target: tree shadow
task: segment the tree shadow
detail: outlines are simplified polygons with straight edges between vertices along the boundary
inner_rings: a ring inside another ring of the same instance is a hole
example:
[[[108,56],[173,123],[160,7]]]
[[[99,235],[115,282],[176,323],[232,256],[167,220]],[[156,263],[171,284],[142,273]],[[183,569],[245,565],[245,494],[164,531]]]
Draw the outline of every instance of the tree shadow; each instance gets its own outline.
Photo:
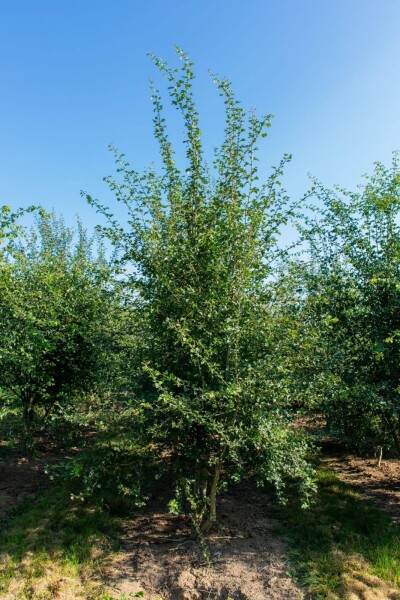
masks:
[[[101,586],[101,574],[97,568],[99,561],[117,544],[109,516],[98,508],[87,505],[78,505],[72,502],[68,489],[57,485],[48,487],[36,485],[35,489],[25,488],[26,493],[0,530],[0,596],[5,598],[24,597],[45,599],[58,597],[58,593],[69,589],[76,590],[76,597],[91,597],[89,589]],[[36,475],[35,464],[26,459],[18,475],[26,474],[32,487]],[[89,574],[93,581],[87,582]]]
[[[203,540],[196,539],[188,518],[166,512],[167,499],[171,498],[172,489],[168,482],[160,482],[153,490],[152,499],[145,509],[114,517],[109,511],[88,504],[72,502],[67,488],[57,485],[46,488],[36,488],[37,496],[23,500],[0,533],[1,574],[0,579],[0,595],[7,597],[7,590],[12,590],[10,598],[27,593],[29,597],[54,598],[67,586],[71,587],[70,597],[90,597],[96,597],[92,589],[102,590],[114,599],[145,590],[145,598],[161,597],[178,599],[261,600],[265,598],[297,600],[300,593],[288,574],[289,567],[285,557],[285,544],[275,533],[276,521],[271,516],[268,503],[271,497],[247,483],[230,490],[221,497],[219,527]],[[20,464],[20,475],[35,472],[35,463],[27,462]]]
[[[281,511],[282,523],[281,528],[288,538],[290,550],[289,555],[296,568],[299,581],[314,594],[329,594],[343,587],[344,578],[348,573],[358,569],[372,574],[395,585],[400,582],[400,531],[396,524],[387,515],[358,493],[357,489],[340,480],[333,471],[321,471],[318,484],[318,493],[314,503],[309,510],[301,511],[291,505]]]
[[[121,538],[123,550],[109,565],[107,575],[110,594],[128,594],[141,588],[164,598],[179,600],[191,599],[240,600],[288,599],[298,600],[300,591],[290,578],[285,552],[285,542],[275,533],[276,523],[269,508],[270,496],[254,487],[251,483],[245,483],[227,491],[219,500],[219,527],[203,539],[195,539],[188,519],[165,512],[165,502],[153,501],[145,512],[125,522]]]

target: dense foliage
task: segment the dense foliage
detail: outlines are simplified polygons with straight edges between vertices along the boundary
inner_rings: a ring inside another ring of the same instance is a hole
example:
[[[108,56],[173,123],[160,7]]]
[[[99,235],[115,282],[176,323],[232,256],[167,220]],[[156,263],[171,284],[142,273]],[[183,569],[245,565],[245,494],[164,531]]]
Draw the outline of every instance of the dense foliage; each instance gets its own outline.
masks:
[[[333,430],[344,436],[351,445],[364,445],[368,438],[379,445],[394,445],[400,450],[400,254],[400,173],[398,156],[394,155],[391,167],[376,163],[374,172],[354,194],[341,189],[328,190],[316,182],[313,192],[318,200],[318,220],[304,230],[311,247],[311,262],[307,271],[307,310],[318,332],[319,377],[324,383],[322,408]]]
[[[14,236],[18,221],[13,214],[3,209],[3,213],[8,220],[8,227],[3,227],[5,243],[2,250],[0,268],[0,388],[8,398],[22,404],[24,420],[28,423],[36,416],[47,417],[51,411],[59,410],[75,396],[95,391],[102,379],[102,369],[106,368],[105,349],[111,338],[108,329],[111,308],[109,298],[110,269],[101,253],[93,257],[93,243],[79,224],[76,242],[73,232],[52,214],[48,215],[41,211],[37,218],[36,227],[30,231],[17,229],[18,237]]]

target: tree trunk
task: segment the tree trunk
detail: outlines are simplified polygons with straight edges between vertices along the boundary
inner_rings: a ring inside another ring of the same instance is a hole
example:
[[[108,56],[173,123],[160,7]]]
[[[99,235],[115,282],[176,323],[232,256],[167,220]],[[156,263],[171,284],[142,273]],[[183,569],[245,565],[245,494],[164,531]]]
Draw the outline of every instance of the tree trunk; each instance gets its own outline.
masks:
[[[28,428],[31,426],[33,419],[34,415],[34,411],[31,403],[29,399],[24,399],[23,402],[23,417],[25,424]]]
[[[202,528],[203,533],[207,533],[215,525],[217,518],[217,495],[218,485],[221,473],[221,465],[216,465],[214,475],[212,482],[210,490],[209,503],[209,514],[208,518],[204,524]]]
[[[377,465],[379,469],[381,466],[382,459],[383,453],[383,446],[378,446],[376,450],[377,461]]]
[[[196,473],[194,491],[196,495],[203,500],[207,497],[207,490],[208,480],[209,476],[207,468],[201,465],[196,465]]]

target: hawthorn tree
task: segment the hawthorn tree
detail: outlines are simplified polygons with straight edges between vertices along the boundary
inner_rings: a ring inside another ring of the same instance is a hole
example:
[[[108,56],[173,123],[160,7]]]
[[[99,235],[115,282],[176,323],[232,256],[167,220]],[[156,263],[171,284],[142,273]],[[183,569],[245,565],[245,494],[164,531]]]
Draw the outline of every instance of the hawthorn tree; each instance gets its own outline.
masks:
[[[0,270],[0,389],[22,406],[24,419],[28,425],[36,416],[47,416],[55,409],[59,410],[74,396],[94,390],[105,374],[107,346],[110,342],[109,319],[112,311],[110,270],[101,252],[94,257],[93,244],[79,223],[76,241],[73,232],[52,214],[38,213],[35,227],[29,232],[18,226],[18,217],[22,215],[22,211],[15,213],[3,206],[3,245]]]
[[[400,198],[400,172],[398,155],[394,153],[391,168],[376,162],[373,174],[367,177],[364,185],[355,193],[340,189],[328,190],[315,181],[313,193],[318,200],[316,221],[302,231],[310,244],[311,254],[307,278],[308,298],[305,310],[318,328],[318,353],[320,386],[323,410],[331,427],[351,444],[361,446],[373,439],[378,446],[393,445],[400,451]]]
[[[215,77],[214,81],[225,106],[225,136],[210,167],[205,158],[199,120],[192,87],[194,77],[193,66],[184,51],[177,49],[182,66],[173,69],[152,55],[153,62],[167,81],[170,101],[182,117],[185,129],[184,137],[185,161],[180,167],[168,134],[161,93],[153,85],[154,134],[160,148],[161,168],[151,167],[141,173],[131,168],[123,155],[115,151],[119,177],[106,179],[117,200],[125,205],[129,215],[125,228],[117,223],[110,210],[89,196],[87,200],[108,218],[109,224],[103,230],[122,251],[122,260],[128,265],[127,276],[138,321],[142,324],[140,354],[151,393],[138,398],[138,410],[147,417],[146,438],[171,467],[177,484],[177,496],[170,506],[179,511],[181,499],[188,503],[196,526],[208,530],[216,520],[218,491],[230,481],[238,481],[245,475],[252,473],[259,483],[272,482],[282,499],[287,480],[297,481],[304,503],[313,489],[313,473],[307,461],[308,444],[300,431],[294,428],[282,406],[282,391],[271,383],[269,366],[279,350],[270,335],[274,296],[271,280],[281,253],[278,243],[281,228],[289,219],[293,208],[279,184],[288,155],[263,183],[258,180],[258,142],[267,135],[272,116],[259,117],[253,112],[247,114],[235,97],[229,81]]]

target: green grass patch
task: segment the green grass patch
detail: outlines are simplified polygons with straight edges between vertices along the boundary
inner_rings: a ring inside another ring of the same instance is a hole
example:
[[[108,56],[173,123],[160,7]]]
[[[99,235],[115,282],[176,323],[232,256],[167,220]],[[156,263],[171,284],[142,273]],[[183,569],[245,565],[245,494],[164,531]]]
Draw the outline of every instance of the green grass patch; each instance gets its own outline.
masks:
[[[111,518],[105,511],[89,506],[72,502],[68,490],[62,487],[55,487],[42,492],[39,496],[22,506],[0,533],[0,598],[7,594],[14,598],[46,599],[56,597],[62,586],[75,590],[78,597],[93,598],[101,597],[102,592],[101,579],[101,567],[105,557],[116,548],[117,519]]]
[[[331,471],[321,470],[318,477],[318,492],[315,504],[308,510],[301,511],[292,504],[283,509],[282,530],[288,539],[289,547],[289,558],[295,569],[295,574],[299,582],[308,592],[310,598],[328,598],[334,594],[341,596],[340,592],[344,575],[356,570],[376,576],[395,587],[400,587],[400,529],[384,514],[364,499],[348,485],[343,482]]]

